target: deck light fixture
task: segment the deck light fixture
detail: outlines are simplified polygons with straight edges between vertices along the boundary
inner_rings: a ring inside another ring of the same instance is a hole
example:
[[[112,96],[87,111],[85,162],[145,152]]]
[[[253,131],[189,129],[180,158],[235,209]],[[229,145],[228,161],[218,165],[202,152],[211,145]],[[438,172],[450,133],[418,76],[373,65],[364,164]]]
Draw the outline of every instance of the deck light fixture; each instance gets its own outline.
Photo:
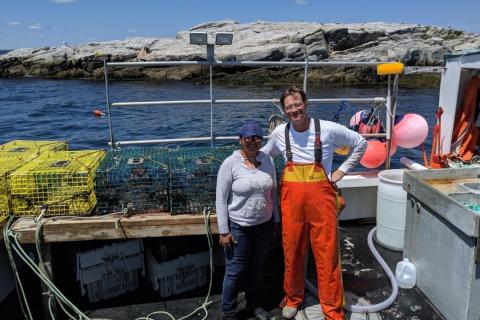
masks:
[[[215,38],[215,44],[218,45],[231,45],[233,40],[233,34],[231,33],[216,33]]]
[[[190,40],[190,44],[195,45],[207,45],[207,60],[211,62],[214,61],[214,45],[231,45],[233,40],[233,33],[215,33],[215,43],[208,43],[208,34],[205,32],[191,32],[189,35]]]
[[[197,45],[207,45],[207,33],[205,32],[193,32],[189,34],[190,40],[190,44]]]

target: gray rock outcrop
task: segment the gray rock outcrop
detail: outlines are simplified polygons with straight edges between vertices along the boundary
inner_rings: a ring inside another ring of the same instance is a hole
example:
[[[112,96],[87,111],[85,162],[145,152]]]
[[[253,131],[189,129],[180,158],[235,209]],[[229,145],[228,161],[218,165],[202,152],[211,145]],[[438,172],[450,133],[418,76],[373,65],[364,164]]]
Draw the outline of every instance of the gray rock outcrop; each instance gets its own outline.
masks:
[[[0,77],[35,76],[57,78],[86,78],[99,79],[103,77],[103,59],[110,61],[147,61],[206,60],[206,50],[204,46],[189,45],[189,32],[194,31],[208,32],[210,42],[216,32],[230,32],[234,34],[232,46],[215,46],[215,56],[217,60],[290,61],[362,61],[376,62],[381,61],[400,61],[407,65],[434,66],[443,64],[443,55],[455,51],[480,48],[480,35],[456,30],[436,27],[396,23],[383,23],[379,22],[342,24],[332,23],[280,22],[258,22],[243,24],[230,21],[204,23],[178,33],[175,39],[143,38],[129,38],[121,41],[95,42],[72,46],[49,47],[30,49],[19,49],[0,56]],[[201,66],[178,66],[157,68],[117,68],[110,73],[112,78],[145,79],[171,79],[201,81],[207,79],[207,74]],[[235,68],[231,67],[215,71],[215,76],[226,81],[250,83],[263,82],[293,82],[301,78],[302,69]],[[309,77],[316,81],[345,84],[352,84],[362,81],[377,81],[371,71],[347,68],[316,68],[310,70]]]

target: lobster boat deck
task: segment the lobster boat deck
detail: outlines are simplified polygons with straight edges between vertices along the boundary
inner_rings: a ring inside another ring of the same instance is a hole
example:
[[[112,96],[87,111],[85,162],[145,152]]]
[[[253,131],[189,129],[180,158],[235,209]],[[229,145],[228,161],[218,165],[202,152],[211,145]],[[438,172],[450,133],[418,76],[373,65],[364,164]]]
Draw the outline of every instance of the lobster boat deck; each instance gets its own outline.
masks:
[[[162,310],[172,313],[176,318],[189,313],[203,303],[208,287],[204,286],[181,294],[159,299],[158,292],[152,291],[146,279],[141,281],[139,289],[116,298],[91,304],[79,295],[78,289],[71,279],[63,274],[65,269],[64,255],[70,247],[88,243],[92,240],[122,239],[126,237],[172,237],[173,242],[181,238],[191,242],[204,242],[205,228],[202,215],[183,215],[171,216],[167,214],[152,213],[124,217],[114,215],[107,218],[71,219],[59,219],[43,224],[44,246],[50,247],[54,260],[52,264],[54,279],[68,296],[92,319],[134,319],[145,316],[151,312]],[[342,268],[347,305],[360,304],[374,304],[386,299],[391,294],[391,287],[388,279],[370,252],[366,240],[368,232],[375,226],[367,221],[340,221],[340,243],[342,259]],[[399,295],[392,306],[380,312],[367,314],[348,313],[346,319],[443,319],[419,289],[415,288],[409,290],[399,289]],[[282,298],[283,259],[280,239],[276,239],[269,250],[263,276],[262,296],[264,305],[272,319],[281,319],[281,311],[278,305]],[[223,273],[222,266],[215,268],[207,319],[220,319],[221,292]],[[305,303],[296,319],[323,319],[317,299],[306,290]],[[25,243],[34,243],[35,225],[32,218],[22,218],[14,225],[14,230],[21,235],[21,241]],[[402,253],[375,245],[391,268],[402,258]],[[16,319],[12,312],[18,307],[14,293],[0,305],[0,312],[13,315],[11,319]],[[243,296],[239,296],[238,319],[255,319],[244,310],[245,304]],[[211,216],[212,233],[217,233],[215,216]],[[307,278],[313,283],[317,282],[314,274],[307,274]],[[202,319],[205,315],[201,311],[191,319]],[[124,232],[118,222],[120,217]],[[309,263],[313,265],[313,259],[309,258]],[[214,237],[215,247],[218,239]],[[19,319],[21,312],[16,312]],[[310,265],[308,270],[314,270]]]
[[[344,221],[340,223],[340,229],[343,277],[347,306],[357,303],[372,304],[385,300],[391,292],[391,286],[380,265],[376,262],[369,249],[366,240],[368,232],[375,226],[364,221],[360,222]],[[410,290],[399,289],[398,297],[392,306],[378,313],[363,314],[347,312],[346,319],[355,320],[365,319],[376,320],[398,319],[439,320],[444,319],[419,289],[415,288]],[[187,311],[193,310],[205,299],[201,295],[196,297],[185,297],[168,301],[116,308],[100,308],[92,311],[91,315],[102,318],[114,314],[116,319],[126,320],[134,318],[141,309],[144,315],[157,310],[166,310],[178,312],[176,316],[182,315]],[[269,254],[263,278],[262,295],[267,311],[272,319],[282,319],[281,310],[278,305],[282,298],[282,276],[283,268],[279,266],[283,260],[281,256],[281,248],[272,248]],[[317,299],[306,290],[305,302],[296,318],[300,320],[318,320],[323,319]],[[207,319],[221,320],[220,312],[221,296],[221,283],[211,298],[212,303],[208,309],[209,314]],[[384,248],[376,245],[377,249],[392,269],[402,257],[402,253]],[[244,311],[245,303],[243,296],[239,296],[238,319],[256,319]],[[313,259],[309,259],[309,270],[313,270]],[[315,274],[306,275],[313,282]],[[201,319],[204,314],[200,313],[196,319]]]

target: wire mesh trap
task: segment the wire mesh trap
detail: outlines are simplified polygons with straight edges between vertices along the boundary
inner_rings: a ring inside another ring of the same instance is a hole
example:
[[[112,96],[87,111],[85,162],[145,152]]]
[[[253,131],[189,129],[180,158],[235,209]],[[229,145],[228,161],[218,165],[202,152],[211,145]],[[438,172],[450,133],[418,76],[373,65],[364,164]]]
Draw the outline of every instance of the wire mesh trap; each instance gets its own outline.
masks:
[[[93,187],[95,172],[105,152],[97,150],[87,151],[60,151],[43,154],[23,166],[11,174],[10,184],[12,208],[14,215],[39,215],[43,206],[47,209],[47,215],[74,214],[90,214],[96,205],[96,199]]]
[[[66,150],[68,144],[64,141],[45,141],[23,140],[14,140],[7,143],[0,145],[0,221],[4,219],[8,214],[10,210],[9,200],[10,188],[10,174],[28,162],[34,159],[44,152]]]
[[[107,213],[121,211],[126,208],[134,212],[155,210],[156,211],[169,211],[169,197],[168,191],[169,183],[168,149],[164,148],[134,148],[108,151],[106,156],[99,167],[97,171],[95,182],[95,190],[97,197],[97,213]]]
[[[172,214],[189,213],[201,213],[205,207],[215,209],[215,198],[217,174],[221,164],[226,158],[232,154],[235,149],[233,146],[210,148],[209,147],[181,148],[171,150],[169,154],[170,180],[170,207]]]

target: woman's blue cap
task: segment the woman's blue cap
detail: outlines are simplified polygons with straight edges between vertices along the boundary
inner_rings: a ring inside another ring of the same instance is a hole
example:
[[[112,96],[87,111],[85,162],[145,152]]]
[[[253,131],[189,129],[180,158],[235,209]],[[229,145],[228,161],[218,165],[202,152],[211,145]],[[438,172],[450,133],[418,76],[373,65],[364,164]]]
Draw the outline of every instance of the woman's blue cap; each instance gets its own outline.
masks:
[[[240,137],[244,137],[257,136],[263,137],[263,133],[261,128],[256,122],[250,121],[252,122],[248,122],[243,125],[240,132]]]

